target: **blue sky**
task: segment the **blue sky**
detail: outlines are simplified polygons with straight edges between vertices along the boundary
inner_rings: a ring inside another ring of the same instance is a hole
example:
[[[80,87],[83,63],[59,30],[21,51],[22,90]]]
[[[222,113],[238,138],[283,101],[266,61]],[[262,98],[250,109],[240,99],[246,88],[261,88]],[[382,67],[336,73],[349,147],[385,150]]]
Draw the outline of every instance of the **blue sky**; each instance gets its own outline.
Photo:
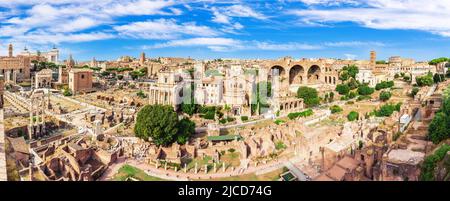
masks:
[[[64,60],[71,53],[76,60],[90,60],[93,56],[100,60],[111,60],[123,55],[137,56],[144,51],[149,57],[172,56],[204,59],[221,58],[266,58],[271,59],[287,56],[298,58],[323,58],[368,59],[370,50],[376,50],[380,60],[396,55],[423,60],[449,55],[450,49],[450,1],[446,0],[291,0],[273,0],[267,1],[245,0],[84,0],[0,0],[0,54],[5,56],[7,43],[14,43],[17,53],[26,46],[30,49],[44,51],[55,45],[60,48]]]

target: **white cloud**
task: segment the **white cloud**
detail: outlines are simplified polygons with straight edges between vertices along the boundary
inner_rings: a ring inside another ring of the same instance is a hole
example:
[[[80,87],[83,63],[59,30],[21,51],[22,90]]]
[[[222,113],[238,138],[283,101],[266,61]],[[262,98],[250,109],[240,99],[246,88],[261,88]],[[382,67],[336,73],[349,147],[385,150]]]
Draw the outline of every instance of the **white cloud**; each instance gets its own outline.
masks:
[[[308,5],[314,5],[319,4],[323,5],[334,6],[343,4],[347,4],[356,5],[361,4],[357,1],[359,0],[299,0],[302,2]]]
[[[154,49],[172,47],[182,47],[203,46],[207,47],[210,49],[214,51],[224,51],[229,50],[233,48],[241,48],[241,41],[233,39],[227,38],[208,38],[202,37],[200,38],[196,38],[186,39],[176,40],[170,41],[166,43],[157,44],[152,46],[144,46],[143,49]]]
[[[225,8],[225,13],[226,11],[227,15],[234,17],[249,17],[259,19],[265,19],[267,18],[265,15],[254,10],[250,7],[242,5],[232,5],[232,6]]]
[[[162,9],[172,5],[174,5],[174,1],[170,0],[169,1],[163,0],[155,0],[151,1],[147,0],[137,0],[137,1],[119,2],[112,4],[111,6],[104,9],[104,12],[111,15],[116,16],[142,15],[144,15],[165,14],[166,13],[162,11]]]
[[[179,37],[184,34],[198,36],[215,36],[219,34],[216,31],[206,26],[199,26],[193,22],[178,24],[175,20],[161,19],[156,20],[150,20],[142,22],[134,22],[130,24],[119,26],[113,28],[123,36],[138,38],[153,39],[174,39]]]
[[[174,40],[164,43],[154,44],[156,45],[144,46],[141,48],[146,49],[155,49],[177,47],[205,47],[211,50],[219,52],[229,51],[248,50],[278,51],[286,51],[309,50],[319,50],[328,48],[339,47],[358,47],[370,45],[384,46],[384,44],[377,42],[348,41],[338,42],[324,42],[316,44],[312,44],[295,42],[277,43],[269,41],[247,41],[228,38],[218,37],[201,37],[195,38]]]
[[[293,42],[280,44],[265,42],[256,42],[256,48],[262,50],[282,51],[304,50],[315,50],[320,49],[323,47],[319,45],[312,45],[303,43],[299,43]]]
[[[365,27],[377,29],[393,29],[416,30],[426,31],[444,36],[449,36],[450,30],[450,1],[446,0],[436,0],[432,1],[424,0],[369,0],[365,1],[359,0],[354,0],[362,6],[347,8],[341,8],[319,9],[312,8],[308,10],[295,10],[290,12],[300,17],[303,21],[311,23],[325,23],[348,22],[353,22]],[[312,1],[309,3],[323,4],[327,4],[328,1],[319,1]]]
[[[221,13],[217,8],[213,7],[212,9],[214,17],[213,17],[212,21],[218,23],[224,24],[228,24],[232,23],[229,21],[231,20],[229,16],[226,15]]]
[[[353,54],[344,54],[344,56],[345,56],[347,60],[355,60],[357,56]]]
[[[4,1],[0,0],[0,7],[6,8],[0,15],[0,36],[12,41],[28,43],[37,43],[33,40],[25,41],[20,41],[37,35],[54,36],[56,40],[51,43],[70,42],[72,38],[83,40],[83,41],[91,39],[96,40],[100,38],[109,38],[114,35],[111,31],[111,25],[118,23],[116,17],[126,16],[147,15],[182,15],[182,10],[170,6],[177,4],[172,0],[122,0],[120,1],[110,0],[24,0]],[[103,25],[107,25],[93,33],[86,32],[91,28],[96,28]],[[97,33],[108,32],[107,37],[103,34]],[[68,39],[68,41],[62,41],[62,39]],[[37,40],[41,42],[45,40]],[[83,34],[78,32],[84,32]]]
[[[98,25],[102,23],[102,22],[99,21],[91,18],[85,17],[78,17],[72,21],[65,24],[60,25],[62,26],[51,27],[50,30],[57,32],[74,32],[87,29]]]
[[[343,41],[339,42],[330,42],[324,43],[325,46],[330,47],[349,47],[366,46],[376,46],[381,47],[385,46],[385,44],[381,42],[373,42],[353,41]]]
[[[69,34],[55,33],[57,34],[38,33],[33,33],[19,36],[12,39],[14,43],[22,41],[30,41],[35,44],[40,44],[44,45],[49,44],[58,44],[64,42],[74,43],[91,41],[109,39],[114,38],[114,35],[106,33],[96,32],[92,33]]]

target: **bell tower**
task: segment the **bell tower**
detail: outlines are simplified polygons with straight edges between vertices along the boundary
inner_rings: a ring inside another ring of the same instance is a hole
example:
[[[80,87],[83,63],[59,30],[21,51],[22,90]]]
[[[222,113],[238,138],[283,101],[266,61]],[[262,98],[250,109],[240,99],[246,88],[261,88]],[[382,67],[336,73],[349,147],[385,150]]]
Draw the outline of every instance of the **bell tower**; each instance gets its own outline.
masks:
[[[376,64],[376,53],[375,51],[371,51],[370,54],[370,64],[371,68],[374,68]]]
[[[13,57],[13,45],[11,44],[9,44],[8,51],[8,55],[9,57]]]

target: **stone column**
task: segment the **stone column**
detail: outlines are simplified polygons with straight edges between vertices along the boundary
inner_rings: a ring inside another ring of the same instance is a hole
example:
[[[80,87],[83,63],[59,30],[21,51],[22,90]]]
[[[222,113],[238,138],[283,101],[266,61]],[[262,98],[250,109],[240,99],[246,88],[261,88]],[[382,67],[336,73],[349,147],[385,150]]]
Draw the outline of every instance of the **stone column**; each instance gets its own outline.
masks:
[[[17,82],[17,70],[13,70],[12,74],[13,78],[13,83],[16,84]]]

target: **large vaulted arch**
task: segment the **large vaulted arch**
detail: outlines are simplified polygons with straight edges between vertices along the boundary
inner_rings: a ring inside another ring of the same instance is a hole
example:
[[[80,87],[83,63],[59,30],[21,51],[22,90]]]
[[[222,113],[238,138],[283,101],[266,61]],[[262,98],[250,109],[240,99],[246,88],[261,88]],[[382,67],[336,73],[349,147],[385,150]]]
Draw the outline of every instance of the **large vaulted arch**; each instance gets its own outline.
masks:
[[[321,74],[321,70],[319,66],[317,65],[312,65],[308,70],[307,74],[308,84],[316,84],[320,82]]]
[[[285,69],[281,66],[277,66],[279,65],[271,67],[268,75],[268,81],[272,80],[272,78],[276,77],[280,77],[278,78],[283,79],[285,76]]]
[[[298,84],[298,85],[303,83],[303,79],[304,71],[305,71],[303,67],[299,65],[296,65],[292,67],[289,72],[289,84]]]

